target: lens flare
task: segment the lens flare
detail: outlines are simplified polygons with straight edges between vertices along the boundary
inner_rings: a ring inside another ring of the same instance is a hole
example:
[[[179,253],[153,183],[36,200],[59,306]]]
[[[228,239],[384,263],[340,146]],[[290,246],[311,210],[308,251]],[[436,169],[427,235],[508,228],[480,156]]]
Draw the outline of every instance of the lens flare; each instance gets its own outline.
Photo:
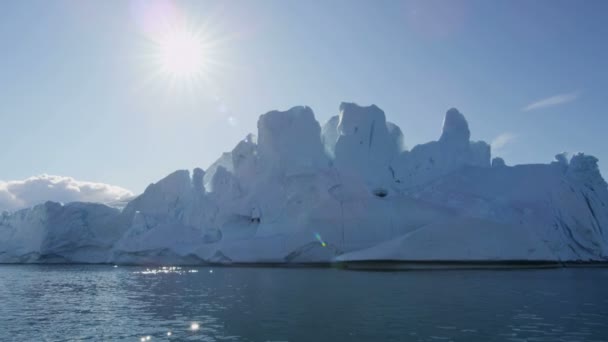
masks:
[[[319,243],[320,243],[322,247],[326,247],[327,245],[324,241],[319,233],[315,233],[314,236]]]

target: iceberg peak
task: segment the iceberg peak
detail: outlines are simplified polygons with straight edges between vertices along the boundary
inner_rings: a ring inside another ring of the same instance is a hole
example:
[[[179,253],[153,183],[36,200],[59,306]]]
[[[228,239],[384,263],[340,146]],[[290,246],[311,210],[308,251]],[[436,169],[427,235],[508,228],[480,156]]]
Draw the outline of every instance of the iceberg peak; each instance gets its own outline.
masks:
[[[442,133],[439,141],[445,143],[454,144],[458,146],[464,146],[468,145],[470,137],[470,132],[467,121],[464,115],[455,108],[451,108],[446,113],[443,123]]]
[[[367,181],[375,183],[379,180],[385,180],[390,178],[389,167],[392,160],[401,152],[402,144],[402,136],[401,131],[396,129],[390,123],[390,131],[384,112],[375,105],[365,106],[360,106],[354,103],[341,103],[340,112],[337,124],[337,140],[335,144],[335,165],[343,173],[357,174]],[[330,138],[329,134],[324,140]],[[323,130],[330,133],[329,129]]]
[[[203,182],[205,172],[203,169],[199,168],[195,168],[193,171],[192,178],[192,184],[195,191],[202,192],[204,193],[205,189]]]
[[[491,160],[491,165],[493,168],[506,167],[506,164],[503,158],[500,157],[496,157]]]
[[[578,153],[573,155],[570,161],[567,173],[569,177],[594,186],[605,191],[607,184],[601,176],[598,165],[598,160],[596,157],[582,153]]]
[[[272,111],[260,116],[258,123],[258,151],[261,164],[276,171],[291,173],[296,173],[326,164],[325,156],[321,139],[321,128],[315,117],[311,108],[307,106],[297,106],[285,111]]]

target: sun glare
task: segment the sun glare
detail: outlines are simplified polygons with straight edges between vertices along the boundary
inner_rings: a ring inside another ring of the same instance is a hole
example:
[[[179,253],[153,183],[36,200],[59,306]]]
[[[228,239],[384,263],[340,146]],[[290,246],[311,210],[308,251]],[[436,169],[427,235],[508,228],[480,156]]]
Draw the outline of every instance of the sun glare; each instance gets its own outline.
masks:
[[[228,64],[223,56],[225,44],[230,38],[224,35],[214,22],[213,16],[210,14],[204,18],[191,18],[174,5],[173,1],[142,1],[135,4],[133,10],[137,24],[143,36],[140,62],[146,77],[142,79],[142,85],[160,86],[171,98],[183,100],[182,95],[200,94],[202,89],[210,91],[217,76],[226,70]]]
[[[162,73],[177,79],[192,78],[202,73],[205,65],[205,51],[203,41],[200,35],[185,28],[175,28],[165,33],[158,41],[158,60],[160,67]]]

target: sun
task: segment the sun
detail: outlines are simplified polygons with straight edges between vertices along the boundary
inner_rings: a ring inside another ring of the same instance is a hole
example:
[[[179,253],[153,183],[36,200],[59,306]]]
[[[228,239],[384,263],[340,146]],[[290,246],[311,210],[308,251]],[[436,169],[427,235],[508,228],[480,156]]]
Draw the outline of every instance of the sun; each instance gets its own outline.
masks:
[[[166,2],[167,8],[159,5],[165,2],[158,2],[146,1],[134,11],[139,19],[137,22],[142,33],[141,47],[137,48],[137,63],[142,69],[141,87],[145,86],[158,87],[172,98],[183,100],[185,95],[189,98],[198,98],[198,96],[190,97],[194,94],[199,94],[203,91],[210,93],[215,92],[217,79],[223,76],[227,69],[233,69],[225,55],[228,42],[233,38],[234,34],[227,34],[222,28],[217,25],[212,17],[204,18],[191,18],[177,8],[172,6],[172,2]]]
[[[161,73],[169,76],[175,79],[192,79],[201,75],[204,71],[206,65],[205,46],[204,41],[202,36],[196,32],[183,27],[178,27],[168,30],[157,39],[157,61]]]

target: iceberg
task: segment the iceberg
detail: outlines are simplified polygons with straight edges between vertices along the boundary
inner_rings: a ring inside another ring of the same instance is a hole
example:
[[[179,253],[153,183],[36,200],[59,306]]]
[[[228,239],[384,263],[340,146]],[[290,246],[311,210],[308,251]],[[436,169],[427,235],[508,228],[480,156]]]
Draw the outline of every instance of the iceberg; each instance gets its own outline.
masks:
[[[573,156],[558,154],[553,163],[508,166],[502,158],[492,158],[490,144],[470,140],[469,125],[464,115],[455,108],[447,110],[439,140],[405,149],[402,129],[387,120],[384,112],[375,105],[365,107],[352,103],[341,103],[338,114],[321,126],[310,107],[300,106],[284,111],[272,111],[259,117],[257,134],[248,135],[206,169],[179,170],[148,186],[143,193],[112,206],[96,203],[48,203],[0,215],[0,263],[48,263],[57,262],[133,264],[346,263],[367,261],[430,262],[608,262],[608,188],[599,171],[597,158],[580,153]]]

